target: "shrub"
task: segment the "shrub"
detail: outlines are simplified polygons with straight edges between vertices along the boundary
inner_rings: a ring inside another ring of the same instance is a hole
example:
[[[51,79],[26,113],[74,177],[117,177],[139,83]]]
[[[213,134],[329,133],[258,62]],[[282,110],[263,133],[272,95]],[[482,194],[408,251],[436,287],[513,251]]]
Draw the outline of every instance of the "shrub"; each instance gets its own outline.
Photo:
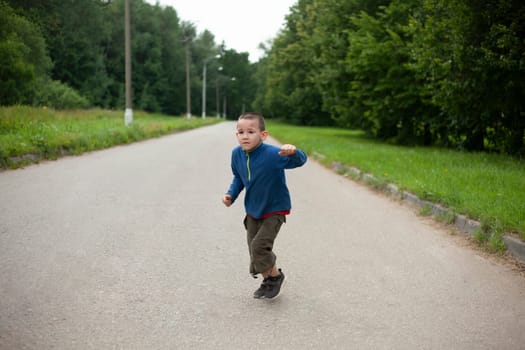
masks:
[[[37,106],[45,106],[57,109],[80,109],[89,107],[90,103],[86,98],[82,96],[74,89],[58,81],[46,80],[42,80],[36,84],[35,90],[35,99],[33,104]]]

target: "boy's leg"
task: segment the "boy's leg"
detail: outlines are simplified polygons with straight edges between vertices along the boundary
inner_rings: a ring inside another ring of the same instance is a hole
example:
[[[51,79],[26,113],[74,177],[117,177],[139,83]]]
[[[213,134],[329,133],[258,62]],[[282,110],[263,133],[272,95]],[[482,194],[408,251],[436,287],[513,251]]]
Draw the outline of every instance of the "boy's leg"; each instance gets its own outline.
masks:
[[[275,239],[282,225],[286,220],[285,215],[276,215],[262,220],[254,219],[250,217],[246,217],[244,222],[247,232],[247,239],[250,255],[250,273],[255,276],[258,273],[262,273],[264,279],[260,287],[254,293],[254,298],[272,298],[278,295],[284,276],[281,271],[275,265],[276,257],[272,250]]]
[[[252,251],[252,246],[251,244],[254,238],[257,234],[262,223],[262,220],[257,220],[250,217],[246,216],[243,222],[246,229],[247,235],[247,242],[249,251],[250,261],[249,271],[252,276],[256,279],[258,273],[255,268]],[[258,299],[263,298],[266,292],[266,282],[269,280],[263,275],[263,280],[259,288],[254,292],[253,296]]]
[[[276,265],[272,265],[274,266],[270,269],[264,272],[262,272],[262,276],[265,278],[270,276],[273,277],[278,276],[280,274],[279,270],[278,270]]]
[[[250,261],[249,271],[252,276],[256,278],[258,273],[255,269],[252,252],[251,245],[252,240],[253,240],[257,233],[260,225],[259,220],[254,219],[248,216],[247,215],[244,219],[243,223],[245,227],[247,235],[247,242],[249,251]]]
[[[249,243],[250,254],[253,266],[256,273],[266,273],[274,267],[276,260],[276,256],[273,251],[274,242],[282,225],[286,220],[285,215],[274,215],[262,220],[256,220],[249,218],[248,222],[248,226],[250,226],[250,221],[252,220],[256,221],[257,231]]]

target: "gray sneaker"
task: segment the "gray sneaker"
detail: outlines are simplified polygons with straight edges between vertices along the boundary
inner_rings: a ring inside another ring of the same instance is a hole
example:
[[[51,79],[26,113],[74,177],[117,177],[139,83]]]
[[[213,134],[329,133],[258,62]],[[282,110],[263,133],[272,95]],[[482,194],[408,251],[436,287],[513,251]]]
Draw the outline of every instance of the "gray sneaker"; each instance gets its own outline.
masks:
[[[285,276],[281,269],[279,269],[280,275],[273,277],[267,277],[268,281],[266,282],[265,291],[265,298],[269,299],[273,299],[275,298],[280,294],[281,288],[284,282],[285,278]]]
[[[260,299],[265,298],[265,295],[268,288],[268,284],[269,278],[270,277],[265,278],[258,289],[254,292],[253,297],[257,299]]]

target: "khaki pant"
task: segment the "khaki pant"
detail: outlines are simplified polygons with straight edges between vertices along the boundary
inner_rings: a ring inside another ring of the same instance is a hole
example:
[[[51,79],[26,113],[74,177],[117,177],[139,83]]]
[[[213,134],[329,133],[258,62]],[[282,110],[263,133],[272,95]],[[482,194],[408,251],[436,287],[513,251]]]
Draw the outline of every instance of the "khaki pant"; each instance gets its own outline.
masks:
[[[276,256],[273,251],[273,245],[282,224],[286,222],[286,218],[285,215],[274,215],[264,219],[255,219],[247,215],[244,220],[244,225],[247,232],[247,240],[250,257],[250,273],[254,276],[257,274],[270,270],[275,264],[276,260]]]

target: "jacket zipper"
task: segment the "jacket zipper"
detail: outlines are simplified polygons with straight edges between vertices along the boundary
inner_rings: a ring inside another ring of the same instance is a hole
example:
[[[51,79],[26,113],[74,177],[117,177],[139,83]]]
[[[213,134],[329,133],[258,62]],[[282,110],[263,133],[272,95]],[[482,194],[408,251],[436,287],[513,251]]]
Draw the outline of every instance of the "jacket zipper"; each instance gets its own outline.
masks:
[[[247,168],[248,176],[248,180],[250,183],[251,179],[251,175],[250,164],[250,159],[249,152],[246,152],[247,160],[246,164]]]

